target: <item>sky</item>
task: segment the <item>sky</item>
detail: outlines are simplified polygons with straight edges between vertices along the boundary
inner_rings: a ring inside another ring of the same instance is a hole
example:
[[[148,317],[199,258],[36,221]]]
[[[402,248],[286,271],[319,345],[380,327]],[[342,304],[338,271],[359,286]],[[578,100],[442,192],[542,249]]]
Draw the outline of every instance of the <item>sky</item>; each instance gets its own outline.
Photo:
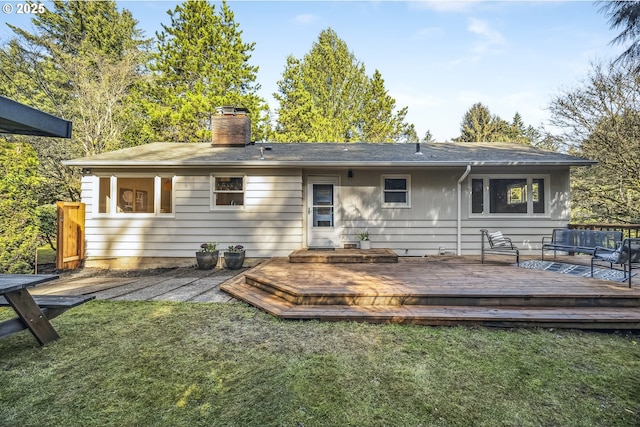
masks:
[[[526,125],[550,127],[548,107],[552,99],[581,85],[595,63],[606,63],[618,57],[623,48],[609,44],[620,30],[612,29],[598,5],[590,1],[401,1],[254,1],[229,0],[229,4],[241,29],[243,42],[256,43],[249,63],[259,66],[257,81],[261,86],[259,93],[274,111],[278,106],[273,95],[282,76],[288,54],[300,59],[307,54],[323,29],[332,28],[370,75],[377,69],[381,74],[388,92],[396,101],[397,108],[408,107],[407,121],[415,125],[419,138],[429,131],[437,141],[449,141],[460,135],[460,122],[473,104],[481,102],[493,113],[510,122],[517,111]],[[130,10],[147,37],[152,37],[171,21],[167,12],[180,2],[160,0],[117,1],[118,7]],[[28,30],[32,29],[29,15],[17,13],[24,2],[0,0],[3,6],[0,15],[0,44],[5,42],[13,35],[5,22]]]

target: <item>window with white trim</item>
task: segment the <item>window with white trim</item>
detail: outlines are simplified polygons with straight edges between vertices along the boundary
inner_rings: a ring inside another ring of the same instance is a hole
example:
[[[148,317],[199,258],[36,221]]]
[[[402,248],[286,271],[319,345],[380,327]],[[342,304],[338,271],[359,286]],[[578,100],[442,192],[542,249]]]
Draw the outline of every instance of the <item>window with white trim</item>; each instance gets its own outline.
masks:
[[[211,205],[213,209],[218,208],[243,208],[245,203],[245,180],[244,176],[212,176],[212,200]]]
[[[411,185],[410,180],[410,175],[382,175],[382,206],[387,208],[396,207],[410,207],[410,189]]]
[[[125,176],[112,176],[108,177],[99,177],[98,184],[98,214],[142,214],[153,215],[172,214],[174,210],[173,191],[173,177]]]
[[[523,215],[546,214],[548,209],[546,204],[549,177],[529,176],[501,176],[481,177],[471,177],[470,183],[471,189],[471,215]]]

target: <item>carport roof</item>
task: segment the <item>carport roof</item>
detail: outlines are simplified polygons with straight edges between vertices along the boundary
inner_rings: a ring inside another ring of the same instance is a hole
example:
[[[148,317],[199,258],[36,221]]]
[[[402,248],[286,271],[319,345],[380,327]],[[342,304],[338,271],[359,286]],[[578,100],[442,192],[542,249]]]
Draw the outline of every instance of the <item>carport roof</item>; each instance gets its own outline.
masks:
[[[17,102],[0,95],[0,133],[52,137],[71,138],[72,123],[44,112]]]

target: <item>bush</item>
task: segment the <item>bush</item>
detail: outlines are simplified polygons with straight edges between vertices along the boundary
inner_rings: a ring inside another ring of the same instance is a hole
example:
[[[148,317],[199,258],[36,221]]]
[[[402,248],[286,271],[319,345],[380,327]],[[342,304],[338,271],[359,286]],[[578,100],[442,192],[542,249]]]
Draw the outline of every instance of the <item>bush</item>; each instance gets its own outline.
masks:
[[[38,232],[38,217],[36,213],[36,190],[41,180],[37,177],[38,160],[35,152],[32,147],[26,144],[12,143],[0,140],[0,272],[25,273],[32,271],[36,252]]]

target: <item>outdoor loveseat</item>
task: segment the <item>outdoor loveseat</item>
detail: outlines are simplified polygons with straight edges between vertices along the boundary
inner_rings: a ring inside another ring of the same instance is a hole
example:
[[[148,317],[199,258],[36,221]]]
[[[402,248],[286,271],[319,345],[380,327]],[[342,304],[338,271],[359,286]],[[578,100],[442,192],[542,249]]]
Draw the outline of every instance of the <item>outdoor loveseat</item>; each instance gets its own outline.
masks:
[[[603,264],[607,264],[609,268],[624,271],[624,278],[628,280],[629,289],[631,286],[632,269],[634,265],[640,264],[640,238],[625,238],[618,246],[615,250],[601,247],[596,248],[591,259],[591,278],[594,274],[594,265]],[[614,265],[620,266],[617,269]]]
[[[510,255],[515,255],[517,264],[519,267],[519,249],[515,246],[510,238],[504,236],[501,231],[490,232],[486,229],[481,229],[482,242],[481,245],[481,263],[484,263],[485,254]]]
[[[551,237],[543,237],[542,242],[542,252],[541,257],[544,261],[544,254],[546,250],[553,250],[555,256],[557,251],[566,252],[572,254],[579,253],[593,256],[597,247],[615,251],[618,245],[622,240],[622,231],[607,231],[593,230],[571,229],[554,229]]]

